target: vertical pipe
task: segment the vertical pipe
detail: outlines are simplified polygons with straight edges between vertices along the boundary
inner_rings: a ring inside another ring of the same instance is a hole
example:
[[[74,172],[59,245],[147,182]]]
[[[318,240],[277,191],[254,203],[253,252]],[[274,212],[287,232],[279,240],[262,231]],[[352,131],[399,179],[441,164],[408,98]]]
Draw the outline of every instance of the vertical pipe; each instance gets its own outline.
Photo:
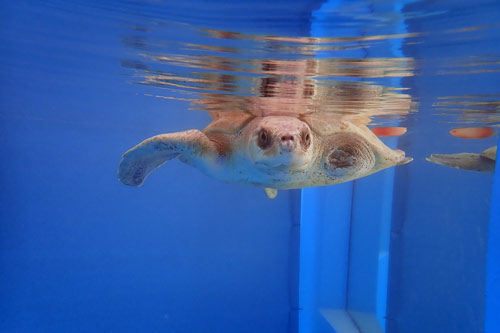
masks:
[[[488,234],[487,260],[486,291],[486,305],[485,328],[485,333],[497,333],[500,327],[500,298],[500,165],[499,161],[500,153],[497,148],[496,164],[491,199],[491,205],[490,220]],[[500,146],[500,138],[497,146]]]

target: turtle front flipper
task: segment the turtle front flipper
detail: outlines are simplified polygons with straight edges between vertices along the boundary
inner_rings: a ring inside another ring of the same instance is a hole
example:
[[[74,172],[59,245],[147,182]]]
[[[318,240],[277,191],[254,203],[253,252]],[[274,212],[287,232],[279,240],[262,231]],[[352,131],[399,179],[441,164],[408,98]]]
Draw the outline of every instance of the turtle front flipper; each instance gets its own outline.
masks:
[[[119,181],[126,185],[135,186],[140,186],[151,172],[155,169],[159,167],[167,161],[180,155],[204,154],[217,153],[217,146],[203,133],[197,130],[189,130],[189,131],[174,133],[157,135],[142,142],[128,151],[124,154],[119,166],[118,173]]]
[[[477,154],[469,153],[461,153],[457,154],[433,154],[428,158],[426,158],[427,161],[441,165],[452,167],[459,169],[476,171],[485,172],[490,172],[494,171],[495,165],[495,161]]]

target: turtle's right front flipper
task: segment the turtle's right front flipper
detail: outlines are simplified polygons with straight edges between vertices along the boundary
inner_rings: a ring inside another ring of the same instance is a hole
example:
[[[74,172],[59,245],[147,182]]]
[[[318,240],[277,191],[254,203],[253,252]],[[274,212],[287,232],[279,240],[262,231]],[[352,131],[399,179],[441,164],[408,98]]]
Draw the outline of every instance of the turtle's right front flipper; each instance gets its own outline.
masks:
[[[485,172],[490,172],[494,171],[495,165],[495,161],[487,158],[478,154],[466,153],[460,153],[458,154],[433,154],[428,158],[426,158],[427,161],[441,165],[453,167],[459,169],[476,171]]]
[[[174,133],[157,135],[142,142],[125,153],[120,163],[118,173],[119,181],[127,185],[136,186],[140,186],[151,172],[167,161],[180,155],[187,155],[201,153],[216,152],[217,150],[214,143],[203,133],[197,130],[189,130],[189,131]]]

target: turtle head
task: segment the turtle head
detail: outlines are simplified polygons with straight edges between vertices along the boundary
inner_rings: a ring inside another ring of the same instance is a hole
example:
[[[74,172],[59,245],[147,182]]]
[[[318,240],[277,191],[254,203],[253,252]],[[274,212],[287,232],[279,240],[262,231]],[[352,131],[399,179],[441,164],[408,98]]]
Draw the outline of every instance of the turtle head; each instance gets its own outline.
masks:
[[[313,158],[313,152],[314,138],[310,128],[306,123],[294,117],[282,116],[267,116],[259,119],[249,132],[248,149],[250,157],[255,165],[260,168],[281,168],[291,170],[303,170],[309,167]]]
[[[336,182],[341,182],[363,177],[389,167],[409,163],[412,159],[405,156],[404,152],[400,150],[393,150],[388,147],[382,142],[367,128],[362,128],[356,127],[355,130],[336,133],[326,138],[324,144],[324,148],[321,161],[324,172],[332,179]]]

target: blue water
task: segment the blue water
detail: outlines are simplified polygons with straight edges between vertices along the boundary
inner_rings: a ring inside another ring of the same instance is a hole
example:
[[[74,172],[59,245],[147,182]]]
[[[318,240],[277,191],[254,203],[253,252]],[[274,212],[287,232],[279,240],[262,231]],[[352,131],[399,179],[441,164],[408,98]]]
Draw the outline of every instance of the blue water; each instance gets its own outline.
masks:
[[[3,1],[0,13],[0,332],[498,332],[499,277],[499,174],[459,170],[426,162],[430,154],[478,153],[497,144],[500,119],[499,63],[500,51],[500,4],[495,1],[344,1],[255,1],[250,3],[222,1]],[[260,187],[221,183],[176,160],[155,171],[141,188],[130,188],[117,181],[117,168],[123,153],[141,141],[156,134],[203,128],[211,121],[207,110],[231,112],[256,106],[263,110],[276,107],[291,112],[318,112],[338,116],[364,116],[372,126],[406,126],[405,136],[382,139],[390,147],[404,150],[414,161],[350,182],[326,187],[280,191],[277,198],[270,201]],[[489,127],[495,133],[488,138],[470,140],[454,137],[448,131],[462,127]],[[315,89],[315,99],[291,97],[283,93],[289,85]],[[263,78],[277,79],[263,91]]]

